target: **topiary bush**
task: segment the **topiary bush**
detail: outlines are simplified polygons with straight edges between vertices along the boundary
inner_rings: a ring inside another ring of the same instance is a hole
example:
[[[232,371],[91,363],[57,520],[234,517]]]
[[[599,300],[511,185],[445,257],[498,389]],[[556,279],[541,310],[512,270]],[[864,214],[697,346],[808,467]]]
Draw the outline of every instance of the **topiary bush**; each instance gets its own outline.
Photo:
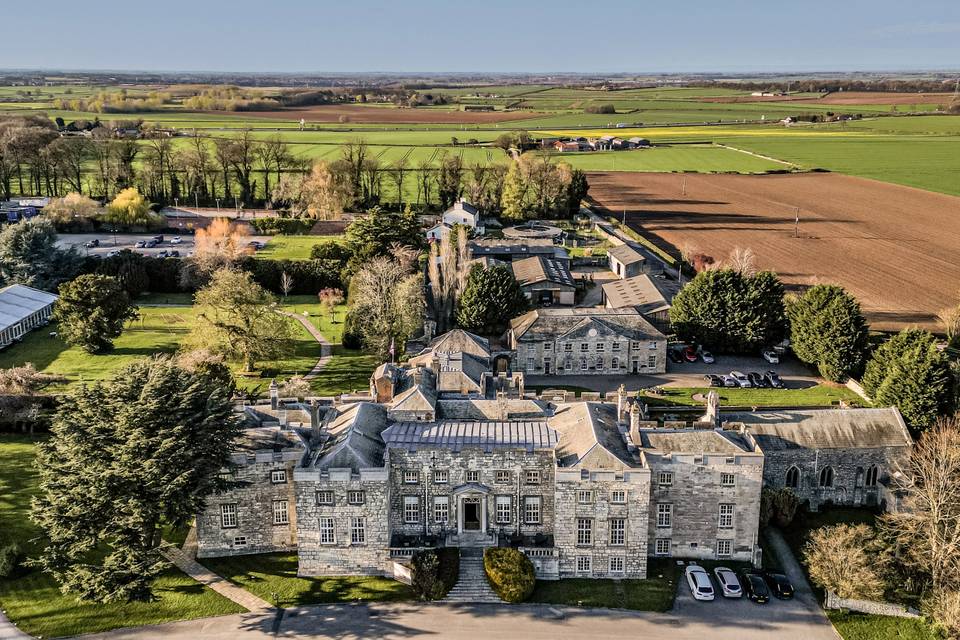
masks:
[[[512,603],[522,602],[529,598],[534,589],[536,580],[534,567],[528,557],[518,550],[510,548],[488,548],[484,554],[484,569],[492,588],[502,600]]]

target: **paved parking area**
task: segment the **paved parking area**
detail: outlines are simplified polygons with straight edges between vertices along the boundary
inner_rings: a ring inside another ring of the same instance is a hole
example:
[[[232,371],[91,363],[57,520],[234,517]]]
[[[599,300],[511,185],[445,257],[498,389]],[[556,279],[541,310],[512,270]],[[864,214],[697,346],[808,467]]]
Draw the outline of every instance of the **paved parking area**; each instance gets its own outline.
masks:
[[[182,241],[178,244],[171,244],[170,240],[174,238],[176,234],[115,234],[105,233],[86,233],[82,234],[59,234],[58,241],[59,246],[72,246],[89,255],[104,256],[113,250],[119,250],[128,249],[146,255],[156,255],[163,251],[177,250],[182,258],[191,255],[194,249],[194,239],[192,234],[185,233],[180,236]],[[164,235],[164,242],[151,249],[135,247],[136,242],[149,240],[156,235]],[[88,248],[84,245],[91,240],[99,240],[99,246],[94,248]],[[249,240],[267,241],[270,236],[251,236]]]

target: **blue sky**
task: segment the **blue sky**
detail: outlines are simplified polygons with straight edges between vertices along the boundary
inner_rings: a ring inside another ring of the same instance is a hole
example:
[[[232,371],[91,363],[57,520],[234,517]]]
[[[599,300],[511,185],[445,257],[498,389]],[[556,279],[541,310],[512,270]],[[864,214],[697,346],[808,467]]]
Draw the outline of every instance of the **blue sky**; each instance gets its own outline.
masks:
[[[41,0],[4,5],[0,55],[1,68],[34,68],[296,72],[416,71],[723,72],[840,70],[939,69],[960,67],[960,0],[823,0],[750,2],[743,0],[595,0],[591,1],[419,0],[370,1],[214,0],[112,1]]]

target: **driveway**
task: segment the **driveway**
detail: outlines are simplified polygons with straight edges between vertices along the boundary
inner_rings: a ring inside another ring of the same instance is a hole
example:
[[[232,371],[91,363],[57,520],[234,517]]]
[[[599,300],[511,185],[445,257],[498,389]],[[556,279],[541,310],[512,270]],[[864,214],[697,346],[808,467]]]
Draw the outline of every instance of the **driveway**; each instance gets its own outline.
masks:
[[[414,603],[362,605],[328,605],[286,610],[281,618],[271,614],[244,614],[95,634],[84,638],[153,640],[192,639],[197,638],[231,640],[238,638],[381,638],[386,639],[439,638],[457,640],[480,638],[524,638],[552,640],[667,638],[674,640],[769,640],[837,640],[833,628],[822,614],[810,612],[800,603],[778,602],[763,606],[725,601],[706,603],[684,602],[681,596],[674,611],[662,614],[596,609],[579,609],[538,605],[455,605]]]
[[[786,388],[806,388],[822,383],[822,379],[813,374],[801,363],[793,358],[786,358],[777,365],[771,365],[759,357],[727,356],[717,356],[715,364],[706,364],[701,361],[694,363],[678,363],[668,362],[667,373],[654,375],[638,375],[632,374],[617,376],[595,375],[553,375],[549,376],[525,374],[525,386],[548,387],[571,386],[602,392],[612,392],[617,390],[621,383],[630,391],[656,386],[673,387],[702,387],[707,386],[703,378],[706,373],[723,374],[736,370],[746,373],[752,371],[763,372],[772,370],[780,374]]]

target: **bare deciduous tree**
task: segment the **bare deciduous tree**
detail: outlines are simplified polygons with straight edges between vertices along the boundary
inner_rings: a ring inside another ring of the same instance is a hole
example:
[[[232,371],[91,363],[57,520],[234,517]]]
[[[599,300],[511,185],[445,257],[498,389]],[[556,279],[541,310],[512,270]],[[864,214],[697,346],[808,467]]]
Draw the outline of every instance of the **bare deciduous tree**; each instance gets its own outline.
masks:
[[[281,275],[280,282],[281,289],[283,292],[285,298],[288,296],[294,285],[294,281],[293,277],[289,275],[285,270]]]
[[[882,596],[884,589],[884,581],[881,572],[882,564],[877,553],[871,553],[874,548],[874,533],[871,527],[863,524],[857,525],[840,524],[820,528],[813,531],[803,549],[803,557],[811,578],[817,585],[843,598],[853,598],[870,599]]]
[[[746,276],[751,276],[755,274],[757,270],[756,265],[756,257],[752,249],[748,248],[735,247],[730,253],[727,261],[731,269],[740,273]]]
[[[456,311],[456,303],[466,286],[469,270],[467,266],[470,259],[467,229],[457,224],[448,234],[441,236],[441,240],[433,245],[428,264],[428,277],[431,289],[438,332],[443,333],[451,327]]]
[[[939,419],[936,424],[923,432],[904,468],[898,469],[894,475],[897,488],[905,493],[901,508],[882,517],[883,526],[898,545],[901,559],[904,563],[928,575],[934,592],[960,587],[960,416]]]
[[[425,306],[421,276],[406,270],[394,258],[376,257],[364,264],[350,282],[355,295],[351,295],[353,307],[352,312],[364,347],[382,356],[386,356],[392,344],[402,353],[404,343],[422,323]]]

